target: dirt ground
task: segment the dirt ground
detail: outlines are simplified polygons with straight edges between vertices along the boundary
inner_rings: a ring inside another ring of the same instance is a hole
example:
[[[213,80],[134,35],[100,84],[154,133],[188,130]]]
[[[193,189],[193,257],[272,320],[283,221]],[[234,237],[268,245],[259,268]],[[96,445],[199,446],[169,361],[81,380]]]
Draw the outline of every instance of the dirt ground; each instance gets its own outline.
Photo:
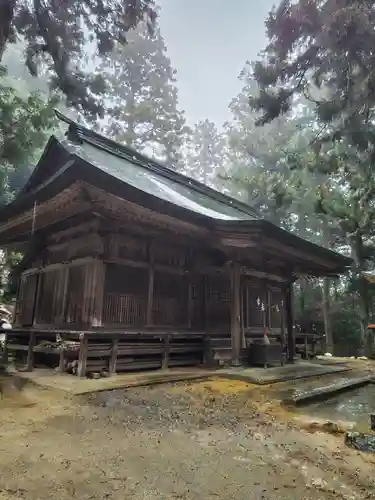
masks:
[[[159,500],[186,499],[190,500],[231,499],[241,500],[280,499],[296,500],[311,499],[375,499],[375,456],[362,454],[344,447],[343,437],[301,430],[291,423],[292,415],[285,413],[271,401],[272,392],[239,382],[220,380],[114,391],[77,399],[55,391],[29,387],[17,398],[6,396],[0,403],[1,432],[0,437],[0,500],[21,499],[65,500],[70,499]]]

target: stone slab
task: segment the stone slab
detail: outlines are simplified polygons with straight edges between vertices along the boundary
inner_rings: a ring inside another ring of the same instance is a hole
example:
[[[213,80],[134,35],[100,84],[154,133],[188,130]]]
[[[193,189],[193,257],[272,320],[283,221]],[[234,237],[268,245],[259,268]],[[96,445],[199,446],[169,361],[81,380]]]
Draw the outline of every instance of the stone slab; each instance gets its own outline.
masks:
[[[42,387],[47,388],[64,391],[72,395],[82,395],[96,392],[159,384],[204,379],[212,377],[216,373],[209,370],[203,370],[196,367],[191,369],[176,369],[121,374],[116,375],[106,378],[95,379],[79,378],[70,374],[63,374],[55,373],[50,369],[36,369],[30,372],[16,372],[19,377],[27,379],[30,382]]]
[[[348,431],[345,436],[345,444],[349,447],[354,449],[358,451],[370,453],[375,454],[375,434],[368,434],[356,432],[352,432]]]
[[[283,403],[287,404],[300,405],[307,404],[318,399],[324,398],[328,398],[340,392],[360,387],[373,381],[374,379],[374,374],[367,375],[356,377],[347,377],[335,380],[335,381],[329,384],[322,384],[318,386],[304,390],[297,389],[290,395],[284,399]]]
[[[322,365],[314,363],[302,362],[277,367],[263,368],[254,367],[250,368],[231,368],[219,370],[215,372],[215,376],[239,380],[259,385],[264,385],[287,381],[291,380],[315,377],[348,371],[351,369],[346,366],[326,365]]]

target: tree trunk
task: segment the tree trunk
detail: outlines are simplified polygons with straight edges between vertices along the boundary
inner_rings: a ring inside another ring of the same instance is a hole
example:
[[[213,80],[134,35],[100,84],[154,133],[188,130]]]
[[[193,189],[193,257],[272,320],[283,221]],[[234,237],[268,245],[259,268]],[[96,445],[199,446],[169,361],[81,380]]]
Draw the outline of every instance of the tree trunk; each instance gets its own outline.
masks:
[[[12,24],[16,2],[16,0],[0,0],[0,63],[3,57],[6,47],[7,43],[12,33]]]
[[[325,335],[325,351],[329,353],[333,354],[333,339],[331,322],[330,313],[330,278],[323,278],[322,297],[322,308],[324,325]],[[323,226],[322,230],[323,234],[323,245],[325,248],[329,248],[330,238],[328,223],[327,219],[324,216],[323,222]]]
[[[323,279],[322,294],[322,308],[324,325],[325,335],[326,335],[325,340],[325,352],[333,354],[333,339],[331,323],[330,312],[330,281],[327,277]]]
[[[368,341],[368,337],[369,305],[368,284],[363,275],[363,271],[365,270],[365,262],[363,256],[363,240],[362,235],[357,233],[350,239],[353,261],[354,259],[353,278],[357,279],[358,285],[360,331],[360,344],[359,355],[363,355],[370,354],[371,347]]]

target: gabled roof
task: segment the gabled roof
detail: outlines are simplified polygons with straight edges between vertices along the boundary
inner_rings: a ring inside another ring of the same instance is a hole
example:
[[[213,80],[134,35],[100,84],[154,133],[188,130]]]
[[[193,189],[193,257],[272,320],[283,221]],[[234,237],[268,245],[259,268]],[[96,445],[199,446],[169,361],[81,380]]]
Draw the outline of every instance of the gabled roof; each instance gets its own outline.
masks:
[[[223,220],[251,220],[260,218],[254,209],[199,182],[175,171],[138,152],[131,148],[124,146],[78,124],[58,113],[58,117],[69,125],[68,138],[63,144],[66,149],[115,178],[140,190],[183,208],[214,219]],[[39,177],[36,172],[35,180]]]
[[[53,196],[74,181],[81,179],[94,184],[118,196],[148,207],[154,210],[184,218],[194,219],[216,230],[231,231],[245,234],[251,230],[261,231],[267,238],[283,242],[291,248],[297,247],[311,255],[315,255],[332,262],[332,269],[343,269],[351,264],[351,259],[304,240],[262,219],[251,207],[168,168],[128,147],[121,145],[74,122],[59,113],[59,118],[68,124],[67,139],[60,141],[53,136],[49,141],[45,150],[36,168],[22,191],[14,201],[0,212],[0,222],[21,213],[32,206],[35,200],[40,202]]]

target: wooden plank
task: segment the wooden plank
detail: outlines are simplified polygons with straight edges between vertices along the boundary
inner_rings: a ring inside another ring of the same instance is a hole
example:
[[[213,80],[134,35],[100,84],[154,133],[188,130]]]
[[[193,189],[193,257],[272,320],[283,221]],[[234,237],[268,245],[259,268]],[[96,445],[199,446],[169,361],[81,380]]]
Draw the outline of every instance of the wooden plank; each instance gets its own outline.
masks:
[[[80,334],[80,343],[79,356],[78,363],[77,376],[78,376],[82,378],[86,376],[87,355],[88,351],[88,339],[87,335],[83,334]]]

